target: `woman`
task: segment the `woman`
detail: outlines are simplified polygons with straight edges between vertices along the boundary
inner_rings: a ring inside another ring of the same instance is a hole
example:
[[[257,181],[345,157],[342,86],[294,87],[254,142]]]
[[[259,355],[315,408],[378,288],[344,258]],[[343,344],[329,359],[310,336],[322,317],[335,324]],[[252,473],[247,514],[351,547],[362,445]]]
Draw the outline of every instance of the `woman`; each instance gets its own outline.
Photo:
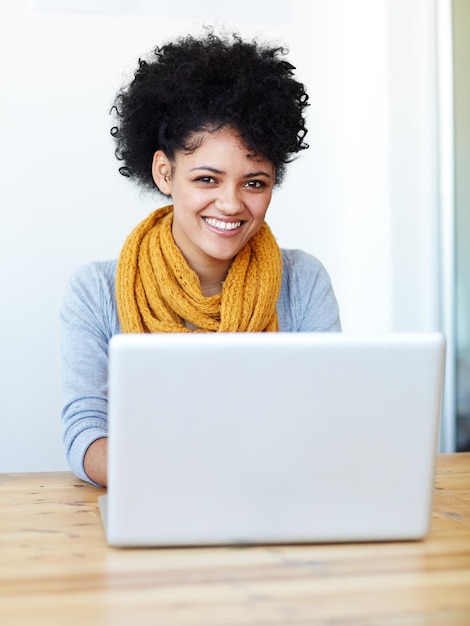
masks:
[[[340,330],[338,308],[328,275],[317,259],[300,251],[280,250],[265,220],[274,187],[280,184],[287,164],[300,151],[307,148],[304,114],[308,98],[304,86],[293,78],[294,67],[283,59],[284,50],[233,37],[221,38],[210,33],[201,39],[185,37],[155,49],[150,59],[140,61],[132,82],[118,93],[113,109],[117,124],[111,129],[116,142],[116,155],[122,162],[121,173],[148,189],[155,189],[172,200],[170,205],[156,211],[134,229],[125,242],[118,261],[87,264],[73,275],[66,290],[62,313],[65,405],[63,411],[64,439],[70,467],[81,478],[102,486],[107,484],[107,344],[112,335],[121,332],[291,332]]]

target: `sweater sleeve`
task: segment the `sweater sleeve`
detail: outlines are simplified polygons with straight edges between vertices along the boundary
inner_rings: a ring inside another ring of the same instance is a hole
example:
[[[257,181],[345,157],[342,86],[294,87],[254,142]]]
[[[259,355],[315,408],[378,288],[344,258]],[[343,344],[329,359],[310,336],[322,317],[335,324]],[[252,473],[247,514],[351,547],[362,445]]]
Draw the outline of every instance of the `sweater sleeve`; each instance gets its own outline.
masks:
[[[63,376],[63,408],[62,412],[63,436],[67,460],[72,470],[79,478],[91,482],[84,470],[83,463],[85,454],[88,448],[96,439],[107,436],[107,401],[108,343],[111,336],[119,331],[114,301],[114,265],[110,263],[93,263],[80,268],[71,277],[66,288],[61,313],[61,352]]]
[[[313,256],[301,250],[284,250],[282,251],[283,259],[283,279],[280,297],[278,303],[278,312],[281,332],[340,332],[341,328],[339,309],[329,275],[320,261]]]

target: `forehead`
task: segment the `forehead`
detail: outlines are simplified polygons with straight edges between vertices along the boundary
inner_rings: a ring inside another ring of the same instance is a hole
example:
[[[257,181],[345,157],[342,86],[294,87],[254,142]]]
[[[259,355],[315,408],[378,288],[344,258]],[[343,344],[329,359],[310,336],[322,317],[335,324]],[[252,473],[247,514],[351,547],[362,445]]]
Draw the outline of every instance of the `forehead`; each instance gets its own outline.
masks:
[[[264,164],[268,167],[272,166],[271,162],[260,154],[256,155],[250,149],[242,138],[239,131],[230,127],[223,127],[213,131],[202,131],[192,134],[189,139],[189,149],[185,151],[176,152],[176,160],[184,160],[187,162],[197,162],[206,159],[225,161],[236,160],[240,162]]]

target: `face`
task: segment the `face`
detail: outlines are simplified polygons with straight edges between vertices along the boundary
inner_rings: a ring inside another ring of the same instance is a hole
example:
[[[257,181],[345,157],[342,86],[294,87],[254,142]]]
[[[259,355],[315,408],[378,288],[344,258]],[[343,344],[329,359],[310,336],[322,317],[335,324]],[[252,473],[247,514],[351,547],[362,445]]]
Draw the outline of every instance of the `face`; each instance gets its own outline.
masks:
[[[275,176],[274,166],[271,161],[250,156],[249,151],[235,130],[225,127],[217,131],[201,133],[199,137],[202,141],[199,147],[190,154],[179,152],[171,164],[163,152],[159,151],[154,155],[153,168],[154,179],[161,192],[171,196],[174,204],[173,237],[190,266],[202,277],[204,273],[213,270],[226,274],[232,260],[262,225],[271,199]]]

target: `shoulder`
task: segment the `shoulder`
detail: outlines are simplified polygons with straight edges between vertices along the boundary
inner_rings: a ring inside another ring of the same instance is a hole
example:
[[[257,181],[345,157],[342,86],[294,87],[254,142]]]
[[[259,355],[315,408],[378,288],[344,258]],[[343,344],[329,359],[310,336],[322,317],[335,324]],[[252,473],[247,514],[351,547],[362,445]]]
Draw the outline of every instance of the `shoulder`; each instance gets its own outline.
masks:
[[[113,331],[117,329],[117,322],[115,294],[115,280],[117,260],[91,262],[81,266],[72,273],[66,285],[62,308],[62,318],[66,321],[72,320],[77,321],[81,319],[83,322],[92,323],[98,322],[105,327],[110,327]]]
[[[294,331],[316,331],[339,330],[340,326],[338,306],[331,283],[330,277],[324,266],[316,257],[302,250],[282,249],[283,269],[282,287],[278,304],[278,310],[281,330]]]
[[[68,282],[69,285],[81,285],[106,284],[114,286],[116,272],[117,260],[111,260],[107,261],[98,261],[86,263],[75,270],[71,275]]]
[[[320,281],[330,283],[330,278],[322,263],[314,256],[302,250],[294,249],[281,249],[283,264],[283,280],[287,281],[291,283],[294,281],[301,284],[310,283]]]
[[[72,299],[96,300],[105,297],[114,299],[116,269],[117,263],[116,259],[111,261],[90,262],[77,268],[70,276],[67,283],[65,293],[65,300]]]

